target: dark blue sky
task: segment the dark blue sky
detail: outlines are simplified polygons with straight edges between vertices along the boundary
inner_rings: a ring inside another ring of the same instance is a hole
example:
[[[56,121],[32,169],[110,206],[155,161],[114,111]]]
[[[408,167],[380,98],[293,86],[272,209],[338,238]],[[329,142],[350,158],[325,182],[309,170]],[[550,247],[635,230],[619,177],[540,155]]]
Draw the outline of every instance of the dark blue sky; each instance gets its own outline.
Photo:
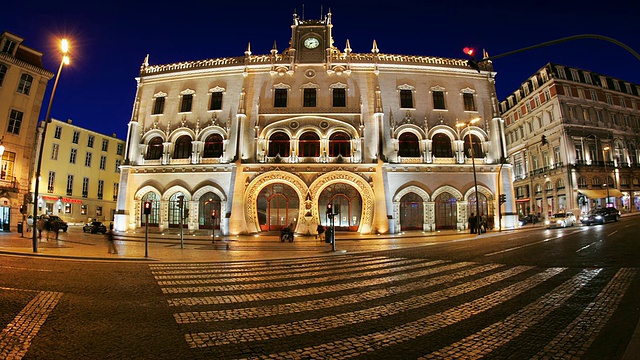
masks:
[[[57,72],[59,57],[56,40],[66,35],[72,43],[72,64],[63,69],[51,115],[60,120],[72,119],[73,123],[106,134],[115,133],[124,140],[131,115],[136,87],[135,79],[145,55],[149,53],[151,65],[232,56],[242,56],[249,41],[253,54],[268,54],[275,40],[280,53],[289,45],[293,10],[306,19],[318,19],[331,8],[335,45],[342,51],[348,38],[354,53],[370,52],[375,39],[381,53],[465,58],[462,47],[485,48],[491,56],[572,35],[595,34],[614,38],[640,53],[640,1],[615,1],[598,3],[582,1],[439,1],[387,1],[374,7],[373,1],[249,1],[238,2],[205,1],[181,2],[155,1],[140,3],[134,0],[96,3],[88,1],[47,2],[36,0],[3,4],[0,14],[0,28],[23,37],[26,45],[44,53],[45,68]],[[585,69],[640,84],[640,60],[619,46],[602,40],[578,40],[518,54],[495,60],[498,96],[501,101],[532,74],[549,61]],[[44,118],[53,80],[49,84],[40,119]]]

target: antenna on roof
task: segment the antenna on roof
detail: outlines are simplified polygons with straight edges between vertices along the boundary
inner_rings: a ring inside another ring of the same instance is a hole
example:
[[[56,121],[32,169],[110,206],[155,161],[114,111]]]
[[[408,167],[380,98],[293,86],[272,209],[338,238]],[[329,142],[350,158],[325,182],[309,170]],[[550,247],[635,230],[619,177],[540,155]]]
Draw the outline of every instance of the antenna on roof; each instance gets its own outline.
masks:
[[[321,3],[320,10],[320,15],[319,19],[322,19],[323,17],[323,6]]]
[[[304,2],[302,5],[302,20],[305,20],[304,9]]]

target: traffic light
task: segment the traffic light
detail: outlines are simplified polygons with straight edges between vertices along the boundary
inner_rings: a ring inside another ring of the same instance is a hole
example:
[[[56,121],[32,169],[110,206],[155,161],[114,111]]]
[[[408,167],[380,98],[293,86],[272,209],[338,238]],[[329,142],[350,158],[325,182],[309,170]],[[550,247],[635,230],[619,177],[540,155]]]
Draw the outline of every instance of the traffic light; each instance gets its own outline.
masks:
[[[25,214],[26,212],[26,206],[24,205],[20,205],[20,212],[21,214]]]
[[[184,206],[184,196],[179,196],[178,199],[178,207],[182,209]]]
[[[541,141],[542,145],[546,145],[547,144],[547,140],[545,135],[542,135],[541,137]]]
[[[211,218],[214,219],[215,219],[216,215],[216,211],[214,210],[212,210],[211,213]]]
[[[148,201],[145,201],[144,204],[144,214],[147,215],[151,214],[152,203]]]
[[[332,208],[332,204],[331,203],[327,204],[327,206],[326,211],[327,215],[332,215],[333,213]]]
[[[499,203],[501,204],[506,203],[506,194],[500,194],[499,197]]]
[[[470,67],[480,72],[479,66],[479,62],[476,59],[474,55],[475,51],[473,48],[465,47],[463,50],[463,52],[471,57],[467,62]]]

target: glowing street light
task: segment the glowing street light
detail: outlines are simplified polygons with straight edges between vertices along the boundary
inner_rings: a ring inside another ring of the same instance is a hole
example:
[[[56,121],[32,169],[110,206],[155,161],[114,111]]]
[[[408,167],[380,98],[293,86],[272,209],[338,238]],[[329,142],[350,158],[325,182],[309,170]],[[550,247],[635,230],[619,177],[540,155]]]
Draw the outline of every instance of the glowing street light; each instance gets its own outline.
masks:
[[[33,248],[33,253],[38,251],[37,235],[38,231],[36,224],[37,224],[38,208],[38,197],[39,185],[41,174],[42,158],[47,126],[47,124],[51,122],[51,109],[57,86],[62,69],[64,65],[68,65],[70,61],[68,55],[69,47],[69,43],[67,39],[61,39],[61,46],[62,56],[59,68],[55,79],[53,88],[51,93],[48,107],[44,122],[37,161],[37,165],[35,175],[35,184],[33,202],[34,203],[33,216],[34,225],[32,242]],[[36,127],[36,140],[38,137],[38,127]]]
[[[469,140],[470,146],[470,153],[472,160],[472,164],[474,183],[476,203],[476,234],[480,235],[481,226],[480,217],[478,191],[475,163],[475,158],[473,142],[470,126],[480,121],[480,118],[475,118],[465,123],[456,123],[456,127],[460,128],[467,127],[468,131]]]

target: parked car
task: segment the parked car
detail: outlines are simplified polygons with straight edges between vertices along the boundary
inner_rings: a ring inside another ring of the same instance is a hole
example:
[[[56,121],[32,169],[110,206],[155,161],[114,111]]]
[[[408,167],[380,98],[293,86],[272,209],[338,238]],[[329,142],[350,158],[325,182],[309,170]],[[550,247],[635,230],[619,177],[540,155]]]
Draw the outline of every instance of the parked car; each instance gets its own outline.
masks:
[[[565,227],[574,226],[576,222],[576,218],[573,212],[563,212],[561,213],[557,213],[552,215],[549,219],[545,221],[546,228],[560,227],[564,228]]]
[[[619,211],[615,208],[601,208],[592,210],[587,214],[581,215],[581,222],[588,226],[592,224],[603,224],[610,221],[618,221],[620,216]]]
[[[93,221],[89,223],[88,223],[83,226],[83,232],[98,233],[104,234],[107,232],[107,228],[102,222],[98,221]]]
[[[52,215],[44,215],[41,219],[44,219],[45,225],[45,229],[55,229],[55,225],[60,230],[66,232],[68,228],[68,224],[58,216]]]

